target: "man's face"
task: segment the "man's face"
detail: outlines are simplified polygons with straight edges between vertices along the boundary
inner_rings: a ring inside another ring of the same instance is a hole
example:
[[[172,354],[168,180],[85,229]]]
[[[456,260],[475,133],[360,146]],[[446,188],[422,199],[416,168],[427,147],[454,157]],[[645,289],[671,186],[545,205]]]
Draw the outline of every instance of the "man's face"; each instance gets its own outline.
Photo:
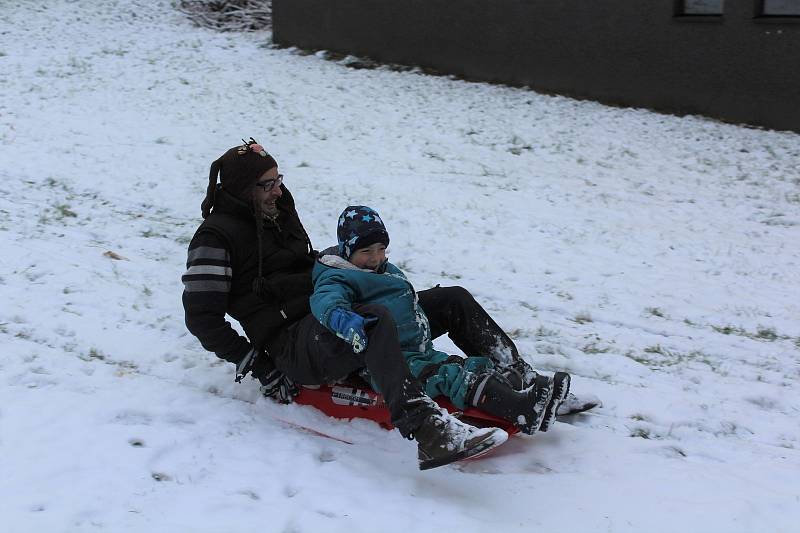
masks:
[[[349,262],[358,268],[376,270],[386,259],[386,246],[382,243],[375,243],[367,247],[359,249],[352,253]]]
[[[260,207],[262,213],[268,216],[275,216],[278,212],[276,202],[282,195],[282,191],[280,185],[279,173],[277,167],[274,167],[264,173],[255,184],[253,188],[253,194],[257,206]]]

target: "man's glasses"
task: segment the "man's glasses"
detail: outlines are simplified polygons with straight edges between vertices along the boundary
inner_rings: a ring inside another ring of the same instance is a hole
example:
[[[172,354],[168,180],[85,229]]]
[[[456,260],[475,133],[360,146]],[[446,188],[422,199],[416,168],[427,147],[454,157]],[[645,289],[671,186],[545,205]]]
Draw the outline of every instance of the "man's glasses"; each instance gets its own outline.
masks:
[[[255,186],[261,188],[265,192],[269,192],[275,188],[281,185],[284,177],[281,173],[275,178],[262,181],[255,183]]]

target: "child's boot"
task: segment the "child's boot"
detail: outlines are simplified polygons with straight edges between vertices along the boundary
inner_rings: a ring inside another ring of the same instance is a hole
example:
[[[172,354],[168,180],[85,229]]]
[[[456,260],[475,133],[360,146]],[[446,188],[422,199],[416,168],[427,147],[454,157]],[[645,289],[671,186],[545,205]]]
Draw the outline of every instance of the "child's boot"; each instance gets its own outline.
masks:
[[[569,392],[570,382],[571,379],[569,374],[564,372],[555,372],[553,379],[554,387],[552,397],[545,411],[544,417],[539,430],[545,433],[555,421],[558,410],[561,405],[566,399]]]
[[[508,380],[501,375],[493,372],[477,376],[470,388],[467,397],[469,403],[479,409],[513,423],[524,433],[532,435],[538,430],[544,419],[547,408],[553,396],[554,385],[553,378],[539,375],[529,387],[520,391],[516,391]]]
[[[500,428],[478,428],[464,423],[444,411],[437,409],[435,413],[431,414],[413,434],[418,444],[419,470],[425,470],[445,465],[453,462],[483,454],[505,442],[509,434]]]
[[[562,416],[571,415],[583,412],[596,407],[602,407],[602,402],[597,396],[590,394],[586,394],[576,395],[572,393],[568,393],[565,399],[557,409],[557,415]]]
[[[555,412],[557,416],[561,416],[579,413],[603,405],[597,396],[590,394],[575,395],[569,392],[569,381],[565,387],[563,383],[565,379],[563,376],[559,379],[563,382],[561,388],[565,390],[564,398],[559,399],[558,384],[554,395],[554,400],[558,400],[559,404],[555,408],[550,410]],[[521,390],[533,384],[539,374],[523,359],[519,358],[510,364],[499,367],[498,372],[511,383],[515,390]],[[546,431],[552,424],[553,420],[543,423],[542,431]],[[551,418],[548,413],[546,420]]]
[[[511,363],[499,366],[498,372],[509,381],[515,390],[522,390],[532,385],[539,374],[522,358],[518,358]]]

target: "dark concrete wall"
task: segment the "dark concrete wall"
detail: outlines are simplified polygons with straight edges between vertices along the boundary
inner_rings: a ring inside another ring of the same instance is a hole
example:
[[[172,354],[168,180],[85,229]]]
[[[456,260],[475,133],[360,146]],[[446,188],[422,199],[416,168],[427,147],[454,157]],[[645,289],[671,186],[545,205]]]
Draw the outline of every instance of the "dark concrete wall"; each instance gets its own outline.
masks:
[[[499,82],[616,104],[649,108],[678,113],[698,113],[733,122],[741,122],[773,128],[800,131],[800,19],[764,19],[755,17],[760,0],[726,0],[724,17],[676,17],[676,0],[273,0],[273,38],[276,44],[342,52],[389,62],[426,67],[476,80]]]

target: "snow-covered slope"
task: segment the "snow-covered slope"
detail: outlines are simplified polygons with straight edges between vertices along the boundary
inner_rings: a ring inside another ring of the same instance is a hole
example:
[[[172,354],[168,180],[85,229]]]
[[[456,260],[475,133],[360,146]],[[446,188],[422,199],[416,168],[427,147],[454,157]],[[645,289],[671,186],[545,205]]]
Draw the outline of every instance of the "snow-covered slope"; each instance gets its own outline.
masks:
[[[385,70],[356,70],[295,51],[270,49],[270,34],[221,34],[192,27],[167,1],[17,1],[4,2],[0,22],[0,530],[5,532],[76,531],[796,531],[800,522],[800,245],[800,136],[605,106],[521,90]],[[514,337],[529,360],[545,370],[566,369],[574,374],[573,390],[598,393],[606,406],[532,438],[516,438],[485,460],[419,473],[413,443],[364,421],[335,422],[306,407],[276,405],[260,397],[255,382],[234,385],[232,369],[204,351],[184,329],[180,298],[186,246],[198,222],[210,161],[251,134],[276,156],[316,247],[334,242],[336,216],[347,204],[366,203],[380,211],[392,236],[391,257],[421,290],[439,283],[466,285]],[[352,446],[299,431],[290,424],[303,424],[355,442]]]

